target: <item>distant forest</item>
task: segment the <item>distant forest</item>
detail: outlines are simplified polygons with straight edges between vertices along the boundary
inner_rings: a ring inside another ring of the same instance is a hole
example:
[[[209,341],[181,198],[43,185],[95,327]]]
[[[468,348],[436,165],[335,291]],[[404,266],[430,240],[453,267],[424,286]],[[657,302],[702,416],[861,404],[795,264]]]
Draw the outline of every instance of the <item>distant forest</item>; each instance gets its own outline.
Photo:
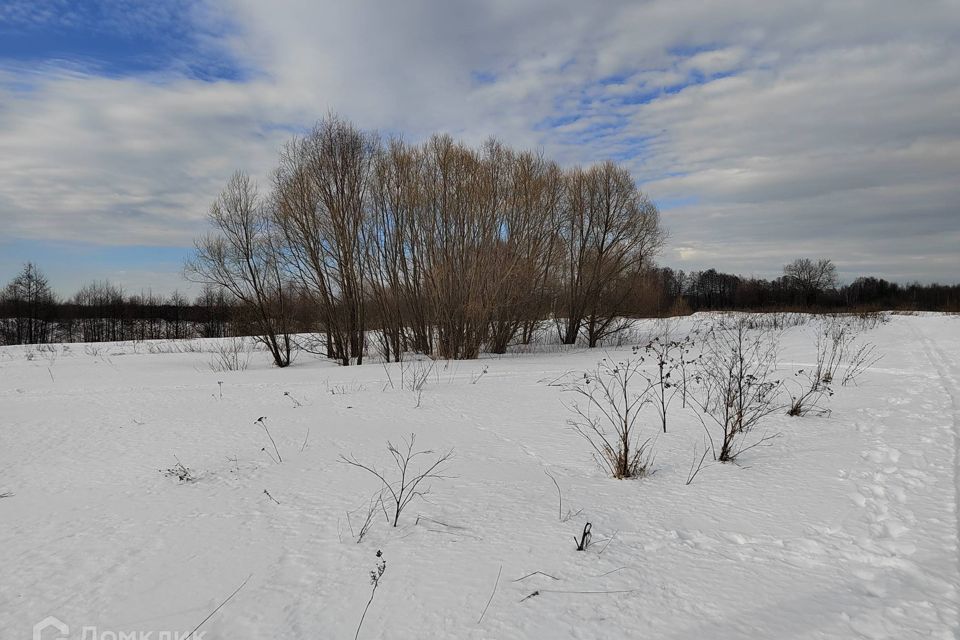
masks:
[[[29,263],[0,293],[0,344],[39,344],[57,342],[88,342],[207,338],[257,334],[249,320],[244,318],[244,307],[223,291],[207,285],[193,301],[176,292],[167,296],[125,293],[122,288],[109,282],[90,283],[68,299],[58,299],[39,267]],[[849,284],[809,288],[787,275],[772,280],[722,273],[713,269],[689,272],[654,266],[644,277],[649,295],[624,313],[637,318],[673,316],[708,310],[831,312],[861,312],[883,310],[916,310],[960,312],[960,285],[920,284],[900,284],[873,277],[860,277]],[[306,296],[293,300],[296,333],[323,330]]]

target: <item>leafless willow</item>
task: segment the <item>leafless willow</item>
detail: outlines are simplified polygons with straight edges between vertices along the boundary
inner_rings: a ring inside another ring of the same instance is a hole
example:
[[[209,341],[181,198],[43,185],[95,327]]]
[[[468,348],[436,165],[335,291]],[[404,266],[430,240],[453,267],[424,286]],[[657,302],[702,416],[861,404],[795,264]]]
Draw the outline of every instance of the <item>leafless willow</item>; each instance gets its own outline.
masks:
[[[306,137],[294,139],[284,147],[274,180],[275,222],[285,241],[286,253],[307,293],[317,306],[326,343],[327,355],[345,364],[362,363],[366,328],[365,310],[366,238],[367,200],[370,170],[377,150],[376,138],[333,116],[322,121]]]
[[[476,358],[482,350],[503,354],[512,344],[529,342],[543,324],[553,318],[565,344],[583,339],[591,348],[630,324],[650,286],[647,274],[665,238],[657,209],[636,186],[627,170],[612,163],[565,171],[540,154],[516,151],[493,139],[475,149],[441,134],[415,145],[360,130],[337,115],[329,115],[304,136],[295,138],[283,146],[269,197],[261,200],[248,177],[237,174],[213,209],[212,220],[220,235],[199,243],[193,271],[197,279],[221,286],[259,311],[259,328],[277,333],[275,304],[292,277],[298,293],[310,299],[320,340],[316,350],[346,365],[363,363],[369,333],[385,361],[399,360],[410,351],[446,359]]]
[[[257,186],[251,178],[242,172],[236,172],[211,208],[208,216],[215,231],[195,243],[195,257],[186,265],[185,274],[190,279],[223,288],[242,304],[247,319],[262,342],[266,345],[278,367],[285,367],[291,363],[293,346],[291,334],[289,290],[291,286],[289,276],[285,271],[280,240],[272,223],[269,208],[261,199]]]
[[[665,239],[656,207],[638,190],[626,169],[608,162],[585,170],[577,168],[567,175],[560,240],[563,248],[563,268],[559,280],[559,296],[560,300],[558,329],[564,344],[575,344],[581,331],[585,332],[588,346],[594,347],[605,337],[624,327],[624,310],[629,308],[630,299],[642,284],[642,274]]]

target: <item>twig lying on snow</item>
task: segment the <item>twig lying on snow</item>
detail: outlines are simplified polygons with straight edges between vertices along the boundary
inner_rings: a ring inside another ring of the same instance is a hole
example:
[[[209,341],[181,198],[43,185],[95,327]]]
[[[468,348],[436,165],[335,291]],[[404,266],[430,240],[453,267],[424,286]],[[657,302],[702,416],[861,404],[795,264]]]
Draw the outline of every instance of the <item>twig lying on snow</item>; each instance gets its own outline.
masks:
[[[183,640],[189,640],[200,627],[205,623],[235,596],[247,583],[253,574],[250,574],[237,589],[218,606],[192,630],[187,635],[183,637]]]
[[[438,521],[434,519],[418,514],[415,523],[416,526],[421,519],[427,521],[449,528],[454,529],[466,529],[466,527],[456,525],[452,525]]]
[[[587,595],[594,594],[613,594],[632,593],[641,591],[641,589],[613,590],[586,590],[582,591],[572,590],[557,590],[541,589],[531,593],[519,601],[521,602],[544,593],[569,594]]]
[[[641,591],[641,589],[610,590],[554,590],[540,589],[541,593],[575,594],[608,594],[631,593]]]
[[[598,578],[600,577],[604,577],[616,572],[626,569],[628,569],[633,568],[628,566],[624,566],[612,570],[605,573],[594,576],[589,576],[592,577]]]
[[[561,579],[546,573],[539,571],[535,571],[512,581],[513,582],[518,582],[535,575],[542,575],[552,579],[556,581]]]
[[[441,529],[437,529],[426,527],[425,530],[430,532],[437,533],[454,536],[464,536],[476,540],[482,540],[482,538],[477,536],[452,531],[448,531]]]
[[[618,531],[615,531],[613,535],[608,539],[606,543],[603,547],[598,554],[598,555],[602,555],[602,554],[609,544],[611,543],[618,533]]]
[[[550,381],[545,384],[548,386],[563,386],[563,384],[555,384],[572,373],[572,370],[568,370],[559,376]],[[543,383],[548,378],[545,378],[538,381],[538,382]]]
[[[279,505],[281,503],[277,500],[265,489],[263,492],[269,498],[274,502]]]
[[[494,597],[498,587],[502,571],[502,562],[501,564],[498,573],[494,588],[476,624],[480,624],[488,608]]]

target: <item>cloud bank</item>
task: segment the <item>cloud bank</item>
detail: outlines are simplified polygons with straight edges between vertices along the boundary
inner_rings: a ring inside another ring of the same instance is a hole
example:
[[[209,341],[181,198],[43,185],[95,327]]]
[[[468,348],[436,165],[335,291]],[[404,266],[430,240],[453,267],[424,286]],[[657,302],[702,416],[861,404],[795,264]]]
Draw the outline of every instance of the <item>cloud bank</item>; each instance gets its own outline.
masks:
[[[440,130],[474,143],[493,135],[515,146],[537,148],[568,165],[613,158],[629,167],[639,184],[660,205],[672,238],[661,262],[682,269],[706,268],[771,276],[796,255],[832,257],[846,276],[869,273],[895,279],[956,281],[960,272],[960,36],[960,1],[909,3],[885,1],[777,2],[662,0],[643,2],[340,2],[213,0],[203,3],[169,3],[136,10],[122,3],[97,3],[96,9],[72,10],[57,2],[9,3],[0,8],[0,39],[10,34],[15,44],[0,47],[0,242],[69,242],[91,245],[186,247],[203,228],[206,209],[230,173],[238,167],[265,178],[283,141],[332,109],[363,126],[415,140]],[[77,33],[117,45],[70,44]],[[161,289],[175,283],[177,265],[171,265],[168,281],[155,285]],[[34,47],[23,44],[45,38],[55,44]]]

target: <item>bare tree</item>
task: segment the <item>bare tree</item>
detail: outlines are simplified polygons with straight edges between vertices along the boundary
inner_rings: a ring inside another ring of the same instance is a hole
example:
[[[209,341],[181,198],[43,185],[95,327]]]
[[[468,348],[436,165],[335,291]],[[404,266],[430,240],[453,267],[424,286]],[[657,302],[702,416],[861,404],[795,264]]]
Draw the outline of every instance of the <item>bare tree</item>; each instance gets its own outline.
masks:
[[[179,290],[174,290],[168,297],[165,303],[169,308],[171,312],[170,322],[168,324],[169,338],[177,340],[188,338],[188,329],[185,316],[185,311],[189,303],[184,295]]]
[[[521,153],[509,158],[506,200],[500,228],[501,241],[496,248],[497,293],[488,336],[488,348],[491,353],[505,353],[508,346],[520,335],[520,342],[529,343],[533,330],[549,312],[549,285],[555,266],[559,242],[560,205],[563,195],[562,173],[557,165],[531,153]]]
[[[423,207],[420,220],[424,237],[424,288],[431,306],[436,334],[435,352],[439,357],[453,359],[476,358],[486,338],[492,306],[496,303],[497,277],[508,275],[496,273],[494,255],[500,242],[498,220],[503,204],[503,181],[505,169],[497,158],[504,150],[494,143],[488,144],[481,153],[455,142],[448,136],[435,136],[425,145],[422,187]]]
[[[815,303],[818,296],[824,292],[834,289],[838,283],[838,278],[835,265],[828,259],[819,259],[815,261],[808,258],[799,258],[783,267],[784,281],[800,296],[802,303],[809,306]]]
[[[425,236],[422,223],[422,172],[424,168],[423,153],[394,138],[378,154],[372,173],[368,238],[372,239],[367,245],[368,277],[381,333],[381,351],[389,362],[392,351],[393,359],[399,361],[403,352],[409,349],[424,354],[433,353],[433,313],[424,291],[425,255]]]
[[[564,269],[560,275],[558,307],[555,313],[558,318],[560,337],[565,344],[575,344],[581,330],[585,330],[588,345],[593,348],[605,337],[623,328],[621,320],[628,310],[625,305],[642,281],[640,277],[664,242],[666,235],[660,225],[658,209],[636,187],[628,171],[608,161],[589,170],[575,169],[566,176],[567,188],[561,233]]]
[[[214,338],[225,337],[229,334],[230,309],[226,294],[223,289],[206,283],[193,305],[203,310],[203,318],[201,322],[200,333],[201,337]]]
[[[272,216],[260,199],[256,185],[245,173],[236,172],[211,208],[209,218],[216,231],[196,243],[196,256],[185,266],[185,276],[191,280],[220,287],[232,294],[241,304],[260,340],[267,346],[277,367],[290,365],[293,346],[291,336],[290,318],[289,283],[282,266],[282,257],[278,239],[271,223]]]
[[[294,140],[285,147],[275,177],[274,193],[276,220],[285,238],[287,252],[304,286],[318,305],[327,342],[327,355],[348,366],[352,361],[362,365],[366,328],[365,305],[366,243],[375,239],[365,237],[369,175],[378,144],[375,136],[362,132],[346,121],[332,114],[317,124],[311,133],[304,138]]]
[[[9,334],[6,341],[15,344],[36,344],[48,342],[50,335],[50,313],[56,300],[46,277],[32,262],[27,262],[20,272],[0,293],[0,301],[12,316],[12,325],[5,332]]]
[[[91,282],[85,285],[74,295],[72,301],[80,311],[77,325],[82,341],[89,342],[123,340],[125,334],[122,310],[124,303],[123,289],[107,280]]]

